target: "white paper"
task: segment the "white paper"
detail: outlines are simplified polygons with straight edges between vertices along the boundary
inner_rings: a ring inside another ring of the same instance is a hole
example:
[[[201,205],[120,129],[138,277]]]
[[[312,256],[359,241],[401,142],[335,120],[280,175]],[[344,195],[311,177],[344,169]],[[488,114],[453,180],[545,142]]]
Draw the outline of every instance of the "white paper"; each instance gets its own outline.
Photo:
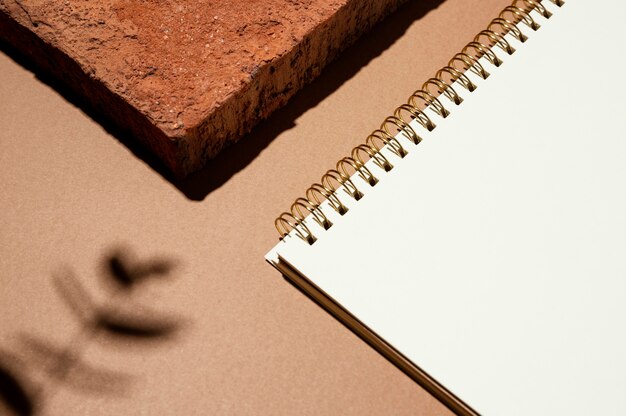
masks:
[[[373,188],[355,179],[365,196],[356,203],[345,195],[340,196],[351,210],[341,218],[328,207],[324,208],[335,224],[327,232],[310,223],[318,239],[312,247],[291,234],[269,254],[283,258],[410,359],[480,413],[488,415],[626,415],[626,89],[622,79],[625,66],[623,20],[626,10],[622,2],[569,0],[560,8],[543,1],[554,13],[551,19],[536,18],[543,25],[536,33],[521,24],[519,28],[530,37],[526,43],[512,42],[518,51],[511,56],[495,49],[505,63],[499,68],[484,64],[491,75],[485,82],[473,77],[479,88],[472,94],[454,85],[465,100],[459,107],[442,98],[451,115],[446,120],[433,116],[437,129],[423,133],[424,141],[417,146],[403,141],[410,153],[404,159],[388,156],[395,168],[387,174],[372,166],[371,170],[381,181]]]

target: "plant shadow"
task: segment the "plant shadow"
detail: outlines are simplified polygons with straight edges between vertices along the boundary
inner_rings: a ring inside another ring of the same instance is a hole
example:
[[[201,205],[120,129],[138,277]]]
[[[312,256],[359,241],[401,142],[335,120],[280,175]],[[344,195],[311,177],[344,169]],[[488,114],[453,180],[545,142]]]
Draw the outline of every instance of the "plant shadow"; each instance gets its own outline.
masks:
[[[57,294],[78,323],[78,330],[65,342],[53,341],[40,335],[23,332],[16,333],[11,350],[0,349],[0,414],[15,415],[35,415],[45,410],[46,403],[62,388],[92,395],[113,395],[117,397],[128,396],[137,377],[121,371],[91,364],[83,355],[91,344],[98,344],[104,349],[115,347],[117,354],[140,348],[143,354],[148,346],[161,345],[176,339],[186,324],[185,319],[175,314],[160,311],[158,305],[147,304],[136,296],[146,292],[151,282],[160,284],[165,278],[171,278],[177,262],[171,258],[161,256],[144,259],[134,258],[129,247],[115,247],[104,255],[101,263],[103,296],[96,297],[68,267],[61,273],[53,273],[52,284]]]

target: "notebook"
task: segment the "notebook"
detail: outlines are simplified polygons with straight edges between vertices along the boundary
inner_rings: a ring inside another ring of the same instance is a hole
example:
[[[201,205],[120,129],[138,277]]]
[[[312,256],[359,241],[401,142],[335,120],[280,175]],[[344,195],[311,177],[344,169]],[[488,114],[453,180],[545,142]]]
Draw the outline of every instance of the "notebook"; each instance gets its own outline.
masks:
[[[571,0],[564,2],[516,1],[498,16],[440,71],[424,84],[358,147],[313,185],[275,222],[282,240],[265,256],[285,277],[458,414],[511,415],[626,415],[626,105],[621,70],[625,64],[621,23],[626,7],[619,1],[598,2]]]

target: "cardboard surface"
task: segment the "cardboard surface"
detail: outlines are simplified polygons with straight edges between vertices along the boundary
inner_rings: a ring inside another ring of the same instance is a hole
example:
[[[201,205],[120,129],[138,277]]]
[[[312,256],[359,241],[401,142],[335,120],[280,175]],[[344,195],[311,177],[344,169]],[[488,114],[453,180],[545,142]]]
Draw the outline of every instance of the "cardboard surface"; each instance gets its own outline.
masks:
[[[71,345],[85,366],[108,371],[109,386],[121,373],[128,376],[120,389],[86,388],[76,368],[56,380],[44,375],[45,366],[27,365],[17,370],[39,388],[43,414],[384,414],[450,414],[443,406],[381,356],[283,280],[262,256],[277,240],[273,219],[373,130],[427,78],[433,75],[502,9],[509,1],[448,0],[413,2],[385,21],[351,48],[318,79],[240,143],[226,150],[208,169],[220,169],[219,177],[202,172],[177,185],[165,179],[156,163],[124,146],[127,140],[97,123],[64,97],[4,54],[0,56],[0,126],[0,283],[0,363],[34,355],[33,336],[49,345]],[[100,335],[78,338],[79,322],[55,289],[53,276],[67,276],[70,268],[99,305],[128,304],[127,295],[114,297],[103,283],[103,258],[121,244],[138,259],[173,259],[176,265],[171,278],[152,282],[131,295],[141,304],[181,320],[181,330],[168,340],[150,342],[127,340],[113,342]]]

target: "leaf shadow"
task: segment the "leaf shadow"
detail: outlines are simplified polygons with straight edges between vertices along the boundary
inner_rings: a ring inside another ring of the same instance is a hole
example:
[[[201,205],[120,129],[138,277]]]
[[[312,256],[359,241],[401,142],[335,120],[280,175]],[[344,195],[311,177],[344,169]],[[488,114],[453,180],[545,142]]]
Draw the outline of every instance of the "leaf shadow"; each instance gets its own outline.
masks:
[[[126,247],[116,247],[103,257],[102,263],[103,277],[106,284],[111,284],[114,289],[130,290],[142,283],[155,279],[164,279],[172,277],[172,272],[178,263],[170,258],[160,257],[156,257],[146,260],[137,260]]]
[[[96,327],[107,335],[115,337],[124,341],[130,340],[136,342],[153,342],[171,340],[179,332],[182,327],[182,320],[172,316],[158,313],[154,311],[136,308],[135,309],[117,310],[102,308],[97,313],[95,320]]]
[[[36,336],[21,334],[19,338],[21,350],[26,355],[31,366],[60,383],[75,390],[88,393],[123,395],[130,389],[133,376],[124,373],[96,367],[87,363],[66,349]]]
[[[27,416],[34,415],[37,407],[34,393],[28,379],[23,371],[20,371],[15,364],[15,359],[9,359],[8,354],[0,353],[0,414]]]

